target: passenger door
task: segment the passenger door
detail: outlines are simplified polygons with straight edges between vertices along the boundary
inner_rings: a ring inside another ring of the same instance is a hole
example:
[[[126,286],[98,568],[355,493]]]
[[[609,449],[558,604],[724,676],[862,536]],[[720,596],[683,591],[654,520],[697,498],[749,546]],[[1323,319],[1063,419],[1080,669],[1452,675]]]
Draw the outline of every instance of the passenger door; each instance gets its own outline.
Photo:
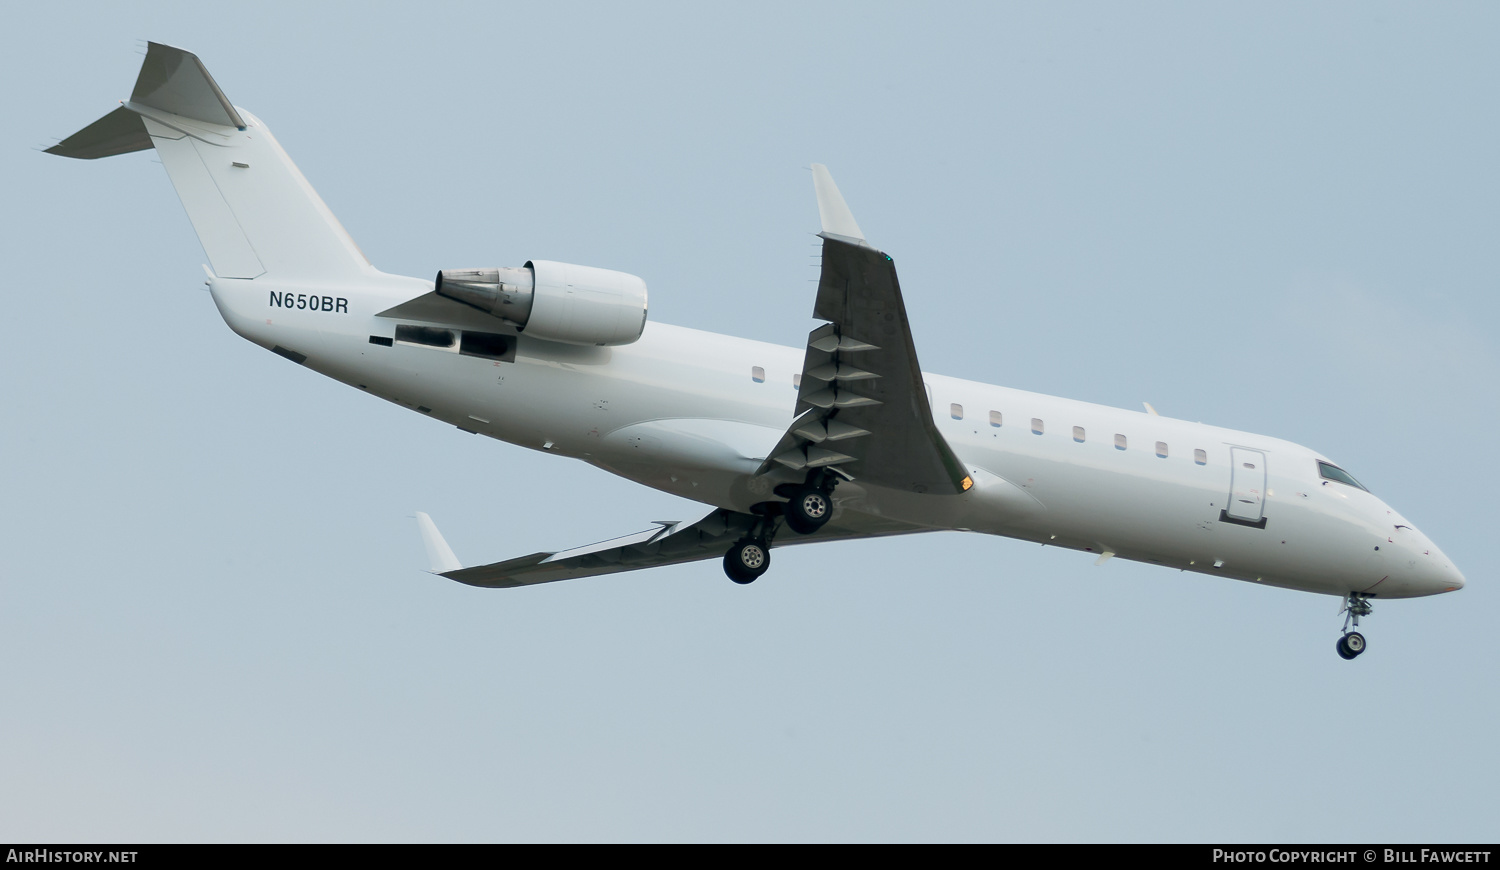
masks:
[[[1232,474],[1228,506],[1220,517],[1226,521],[1264,527],[1264,496],[1267,478],[1265,457],[1262,452],[1245,448],[1231,447]]]

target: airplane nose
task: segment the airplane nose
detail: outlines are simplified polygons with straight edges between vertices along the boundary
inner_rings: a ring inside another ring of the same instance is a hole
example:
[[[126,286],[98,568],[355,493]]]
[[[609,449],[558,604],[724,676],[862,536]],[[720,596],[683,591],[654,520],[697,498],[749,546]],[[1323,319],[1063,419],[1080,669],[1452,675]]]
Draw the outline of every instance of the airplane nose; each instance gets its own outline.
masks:
[[[1408,582],[1412,584],[1414,593],[1420,595],[1438,594],[1455,591],[1464,587],[1466,581],[1450,559],[1423,534],[1403,521],[1395,527],[1395,536],[1388,540],[1397,545],[1397,553],[1403,553],[1409,565]]]
[[[1423,551],[1424,559],[1419,571],[1419,576],[1428,594],[1438,594],[1457,590],[1465,587],[1465,579],[1448,558],[1437,548],[1433,547]]]

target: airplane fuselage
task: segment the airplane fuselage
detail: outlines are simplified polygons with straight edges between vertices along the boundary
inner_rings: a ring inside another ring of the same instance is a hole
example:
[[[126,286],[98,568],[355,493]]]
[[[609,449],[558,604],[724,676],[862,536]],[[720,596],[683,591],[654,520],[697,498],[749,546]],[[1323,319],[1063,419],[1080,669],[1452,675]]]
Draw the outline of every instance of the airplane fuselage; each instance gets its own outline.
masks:
[[[1461,588],[1464,579],[1431,541],[1371,492],[1321,476],[1318,453],[1281,439],[927,373],[928,396],[939,430],[972,474],[976,486],[961,496],[930,496],[846,482],[835,491],[836,511],[861,513],[867,525],[891,534],[937,529],[969,530],[1276,586],[1342,596],[1354,592],[1399,599]],[[803,350],[652,322],[632,345],[584,347],[531,339],[476,311],[475,332],[506,333],[513,342],[509,360],[466,355],[457,336],[448,348],[395,340],[396,320],[376,314],[428,290],[429,282],[376,273],[362,284],[283,286],[259,280],[210,279],[213,297],[227,323],[240,335],[335,379],[471,432],[561,456],[577,458],[657,489],[722,508],[743,512],[769,497],[770,482],[754,473],[792,419]]]

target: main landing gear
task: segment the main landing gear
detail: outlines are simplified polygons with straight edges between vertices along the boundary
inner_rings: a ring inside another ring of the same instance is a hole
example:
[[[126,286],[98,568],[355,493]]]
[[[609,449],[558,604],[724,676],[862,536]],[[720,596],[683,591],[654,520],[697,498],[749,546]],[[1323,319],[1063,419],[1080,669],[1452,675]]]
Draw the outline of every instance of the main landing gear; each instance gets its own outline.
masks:
[[[793,531],[805,535],[815,533],[829,521],[833,512],[831,493],[838,479],[820,469],[808,475],[808,479],[802,484],[784,483],[773,490],[777,495],[789,500],[785,503],[771,501],[759,503],[751,509],[758,518],[746,535],[734,543],[724,557],[724,571],[737,584],[749,584],[765,573],[770,565],[770,542],[776,528],[777,516]]]
[[[734,582],[742,585],[752,583],[768,570],[770,562],[770,543],[775,531],[776,517],[783,512],[780,503],[770,501],[753,505],[752,511],[756,518],[747,533],[730,547],[724,558],[723,564],[726,575]]]
[[[1350,621],[1357,630],[1361,616],[1369,616],[1374,609],[1367,596],[1361,593],[1350,592],[1340,612],[1346,614],[1343,629],[1343,633],[1336,646],[1338,654],[1345,660],[1352,660],[1365,651],[1367,644],[1363,635],[1358,630],[1350,631]]]
[[[822,468],[810,473],[803,484],[783,484],[775,489],[776,494],[789,499],[782,509],[788,527],[798,534],[813,534],[824,526],[831,517],[833,510],[831,495],[839,480]]]
[[[783,508],[784,514],[788,527],[800,534],[811,534],[819,530],[830,518],[833,507],[830,494],[822,488],[805,485],[793,492],[790,500]]]
[[[769,546],[763,539],[742,539],[734,544],[726,554],[724,560],[724,569],[730,579],[739,584],[749,584],[766,572],[769,567]]]

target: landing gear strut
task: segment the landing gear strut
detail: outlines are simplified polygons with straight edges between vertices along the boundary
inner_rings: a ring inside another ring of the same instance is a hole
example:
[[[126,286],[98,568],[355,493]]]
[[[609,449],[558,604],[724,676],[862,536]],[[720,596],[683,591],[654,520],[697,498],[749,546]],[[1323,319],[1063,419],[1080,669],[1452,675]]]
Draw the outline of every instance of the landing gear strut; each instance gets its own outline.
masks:
[[[1345,660],[1352,660],[1365,651],[1367,644],[1363,635],[1356,630],[1350,631],[1350,622],[1357,629],[1362,616],[1367,616],[1371,614],[1373,607],[1367,596],[1361,593],[1351,592],[1346,598],[1341,613],[1345,613],[1343,633],[1336,646],[1338,654]]]

